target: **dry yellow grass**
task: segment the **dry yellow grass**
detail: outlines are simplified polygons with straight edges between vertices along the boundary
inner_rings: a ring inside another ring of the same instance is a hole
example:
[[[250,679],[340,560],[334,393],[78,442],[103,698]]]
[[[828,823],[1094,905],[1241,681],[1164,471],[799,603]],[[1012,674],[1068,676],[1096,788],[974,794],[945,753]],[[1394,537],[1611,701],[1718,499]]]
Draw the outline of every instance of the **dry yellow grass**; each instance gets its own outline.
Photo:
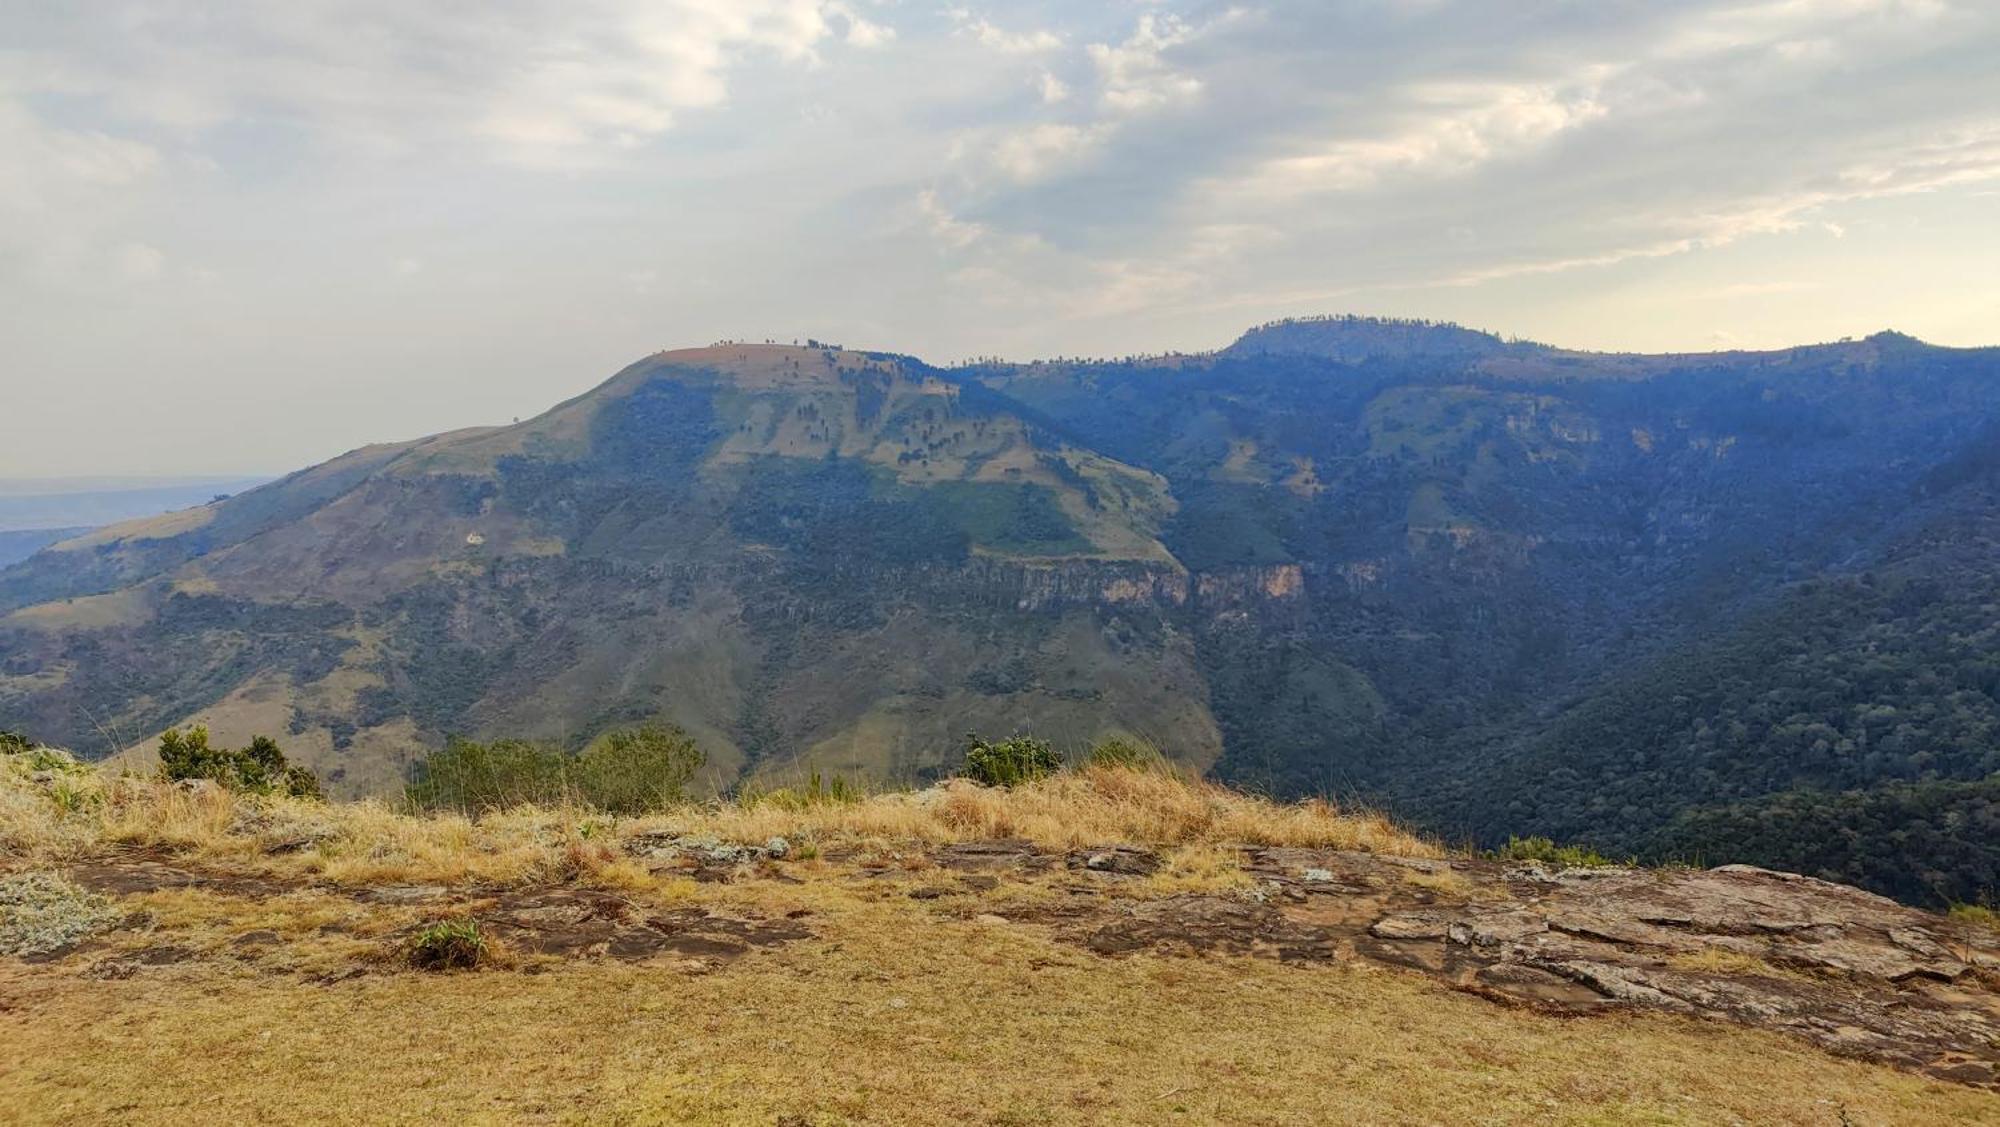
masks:
[[[1661,1017],[1563,1021],[1501,1008],[1400,973],[1359,965],[1303,970],[1256,958],[1103,959],[1056,945],[1038,928],[975,922],[814,884],[787,892],[785,902],[813,906],[818,939],[698,973],[679,967],[575,962],[539,974],[375,975],[327,987],[196,963],[103,982],[2,964],[0,1102],[13,1122],[503,1122],[771,1124],[791,1115],[810,1123],[1697,1123],[1860,1124],[1993,1122],[1995,1097],[1831,1057],[1779,1037]]]
[[[940,843],[1014,837],[1055,849],[1120,842],[1184,847],[1230,843],[1337,847],[1428,858],[1442,851],[1375,814],[1346,813],[1322,801],[1278,804],[1170,772],[1089,767],[1008,791],[955,780],[925,791],[881,794],[850,802],[800,802],[781,797],[700,805],[664,814],[618,820],[585,810],[521,808],[472,819],[450,814],[412,815],[380,801],[330,804],[241,795],[212,786],[184,787],[142,777],[107,777],[88,769],[66,779],[82,797],[66,810],[18,775],[0,785],[0,855],[43,861],[72,857],[102,844],[158,846],[205,860],[315,875],[344,884],[534,880],[588,869],[615,884],[620,878],[606,844],[642,834],[673,833],[756,845],[780,836],[801,844],[872,842]],[[603,859],[578,845],[587,837],[595,842]],[[276,858],[269,854],[278,843],[295,846]]]
[[[0,763],[0,868],[56,867],[119,843],[160,847],[219,871],[320,879],[320,886],[160,888],[124,898],[134,919],[91,952],[41,966],[0,958],[0,1119],[12,1123],[1078,1123],[1885,1123],[1993,1123],[1996,1096],[1830,1056],[1790,1039],[1714,1023],[1632,1015],[1560,1020],[1494,1005],[1411,974],[1358,962],[1305,966],[1243,956],[1100,958],[1064,940],[1050,925],[1003,921],[994,910],[1072,897],[1065,869],[1009,876],[982,893],[933,863],[927,845],[1013,834],[1053,849],[1122,840],[1164,847],[1162,871],[1120,887],[1131,897],[1239,888],[1234,841],[1369,848],[1421,857],[1438,851],[1375,817],[1345,815],[1323,804],[1275,805],[1168,775],[1093,770],[1005,793],[961,785],[846,803],[713,805],[622,822],[578,810],[518,810],[479,819],[407,816],[379,803],[319,805],[81,773],[62,775],[69,797]],[[762,920],[797,915],[812,935],[730,960],[583,960],[500,951],[493,970],[427,976],[392,962],[401,937],[436,911],[420,903],[378,902],[339,886],[548,880],[608,886],[651,912],[682,905]],[[788,861],[780,878],[705,885],[638,867],[619,844],[652,832],[841,846],[852,858]],[[958,886],[949,899],[912,899],[908,890],[933,881]],[[141,956],[165,948],[189,953],[184,961],[150,966]]]

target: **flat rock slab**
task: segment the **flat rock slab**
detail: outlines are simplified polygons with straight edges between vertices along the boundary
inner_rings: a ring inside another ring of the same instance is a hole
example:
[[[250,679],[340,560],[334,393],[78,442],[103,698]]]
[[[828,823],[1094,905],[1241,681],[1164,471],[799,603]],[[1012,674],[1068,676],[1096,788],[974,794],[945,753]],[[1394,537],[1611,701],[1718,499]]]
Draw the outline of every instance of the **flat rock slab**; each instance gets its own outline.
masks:
[[[985,871],[1009,869],[1041,871],[1051,868],[1058,862],[1058,858],[1043,853],[1033,842],[1023,839],[992,839],[950,844],[939,847],[931,858],[941,867],[966,871]]]
[[[1838,1054],[1895,1064],[1961,1083],[2000,1090],[2000,935],[1830,882],[1740,865],[1702,871],[1624,869],[1563,870],[1482,860],[1410,860],[1339,851],[1252,848],[1243,857],[1263,891],[1249,896],[1185,896],[1138,902],[1103,898],[1038,914],[1063,937],[1103,954],[1232,952],[1308,961],[1356,957],[1415,969],[1482,996],[1556,1013],[1584,1014],[1622,1008],[1661,1010],[1776,1030],[1807,1038]]]
[[[719,915],[697,907],[650,912],[621,897],[606,893],[564,888],[526,889],[504,895],[491,907],[474,913],[484,930],[513,950],[568,958],[599,957],[635,961],[665,956],[719,960],[733,959],[751,951],[810,937],[811,931],[793,919],[751,920]]]
[[[1162,858],[1155,851],[1124,845],[1110,845],[1070,851],[1065,858],[1065,864],[1071,870],[1115,876],[1150,876],[1163,866]]]
[[[227,895],[257,898],[276,896],[299,889],[302,885],[253,875],[221,872],[172,864],[159,854],[135,853],[110,859],[79,862],[66,867],[63,875],[90,891],[111,896],[137,895],[165,889],[196,889]]]

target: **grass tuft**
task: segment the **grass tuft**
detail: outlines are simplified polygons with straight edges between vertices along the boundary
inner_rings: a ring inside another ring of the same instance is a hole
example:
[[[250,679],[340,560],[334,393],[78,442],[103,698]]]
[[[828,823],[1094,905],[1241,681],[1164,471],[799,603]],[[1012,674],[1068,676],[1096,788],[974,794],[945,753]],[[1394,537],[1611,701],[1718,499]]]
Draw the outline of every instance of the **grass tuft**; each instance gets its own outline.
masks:
[[[425,971],[442,971],[471,969],[479,965],[488,950],[477,921],[470,919],[436,921],[420,929],[412,938],[408,946],[407,959],[411,966]]]
[[[59,876],[41,871],[0,875],[0,955],[31,956],[62,950],[113,924],[120,914],[106,899],[90,893]]]

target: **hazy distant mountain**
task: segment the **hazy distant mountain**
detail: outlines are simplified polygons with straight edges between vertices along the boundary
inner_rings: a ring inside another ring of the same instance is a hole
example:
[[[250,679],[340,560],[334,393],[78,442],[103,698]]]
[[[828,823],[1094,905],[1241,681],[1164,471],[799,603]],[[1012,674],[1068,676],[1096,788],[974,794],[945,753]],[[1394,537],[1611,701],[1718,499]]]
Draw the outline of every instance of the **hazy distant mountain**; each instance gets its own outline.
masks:
[[[2000,555],[2000,351],[1938,349],[1895,335],[1773,352],[1656,356],[1581,354],[1428,323],[1333,319],[1263,326],[1214,356],[934,369],[906,356],[735,344],[653,356],[534,421],[361,450],[229,500],[68,540],[1,574],[0,723],[98,752],[200,716],[234,739],[269,731],[348,791],[391,787],[409,758],[455,731],[583,739],[608,725],[657,715],[688,726],[715,752],[717,782],[798,766],[914,778],[945,763],[960,732],[1033,730],[1065,742],[1125,731],[1233,780],[1285,792],[1361,792],[1449,833],[1554,833],[1612,850],[1727,855],[1830,873],[1915,897],[1976,896],[2000,866]]]
[[[0,568],[27,558],[48,545],[88,532],[88,527],[12,530],[0,530]]]
[[[90,528],[202,504],[221,494],[230,494],[253,487],[269,478],[94,478],[0,479],[0,531]]]

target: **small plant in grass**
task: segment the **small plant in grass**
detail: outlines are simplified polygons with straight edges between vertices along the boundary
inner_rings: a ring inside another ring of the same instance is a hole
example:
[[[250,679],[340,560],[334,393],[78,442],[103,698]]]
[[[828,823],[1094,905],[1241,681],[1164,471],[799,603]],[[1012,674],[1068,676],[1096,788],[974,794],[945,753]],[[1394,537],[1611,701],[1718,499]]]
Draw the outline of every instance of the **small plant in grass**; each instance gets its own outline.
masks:
[[[1088,753],[1087,762],[1089,766],[1140,770],[1153,768],[1165,762],[1162,754],[1150,744],[1140,741],[1114,736],[1100,740],[1091,747]]]
[[[34,747],[21,756],[24,767],[31,772],[53,772],[60,775],[81,777],[91,774],[91,767],[75,758],[71,753],[60,749],[45,747]]]
[[[479,964],[487,950],[486,942],[476,921],[468,918],[433,922],[422,929],[411,939],[408,950],[408,960],[412,966],[422,970],[437,971],[473,968]]]
[[[990,742],[970,733],[966,739],[964,776],[984,785],[1010,788],[1017,785],[1048,777],[1061,769],[1063,760],[1046,741],[1018,735],[1002,741]]]
[[[825,776],[815,767],[810,772],[801,794],[807,805],[846,805],[860,801],[864,796],[863,792],[840,775]]]
[[[826,776],[814,767],[802,785],[765,791],[750,789],[741,794],[740,801],[746,808],[767,805],[786,810],[802,810],[815,807],[855,804],[867,797],[863,789],[838,775]]]
[[[0,730],[0,756],[4,756],[4,763],[23,773],[34,774],[53,772],[60,775],[82,776],[91,773],[90,766],[78,760],[68,751],[40,745],[17,733]]]
[[[48,792],[49,799],[61,814],[69,816],[94,810],[103,805],[103,795],[101,791],[82,786],[70,780],[65,779],[56,782]]]
[[[1533,836],[1525,838],[1510,837],[1507,845],[1491,852],[1496,859],[1537,862],[1561,868],[1599,868],[1616,866],[1617,862],[1587,847],[1572,845],[1559,845],[1547,837]]]

